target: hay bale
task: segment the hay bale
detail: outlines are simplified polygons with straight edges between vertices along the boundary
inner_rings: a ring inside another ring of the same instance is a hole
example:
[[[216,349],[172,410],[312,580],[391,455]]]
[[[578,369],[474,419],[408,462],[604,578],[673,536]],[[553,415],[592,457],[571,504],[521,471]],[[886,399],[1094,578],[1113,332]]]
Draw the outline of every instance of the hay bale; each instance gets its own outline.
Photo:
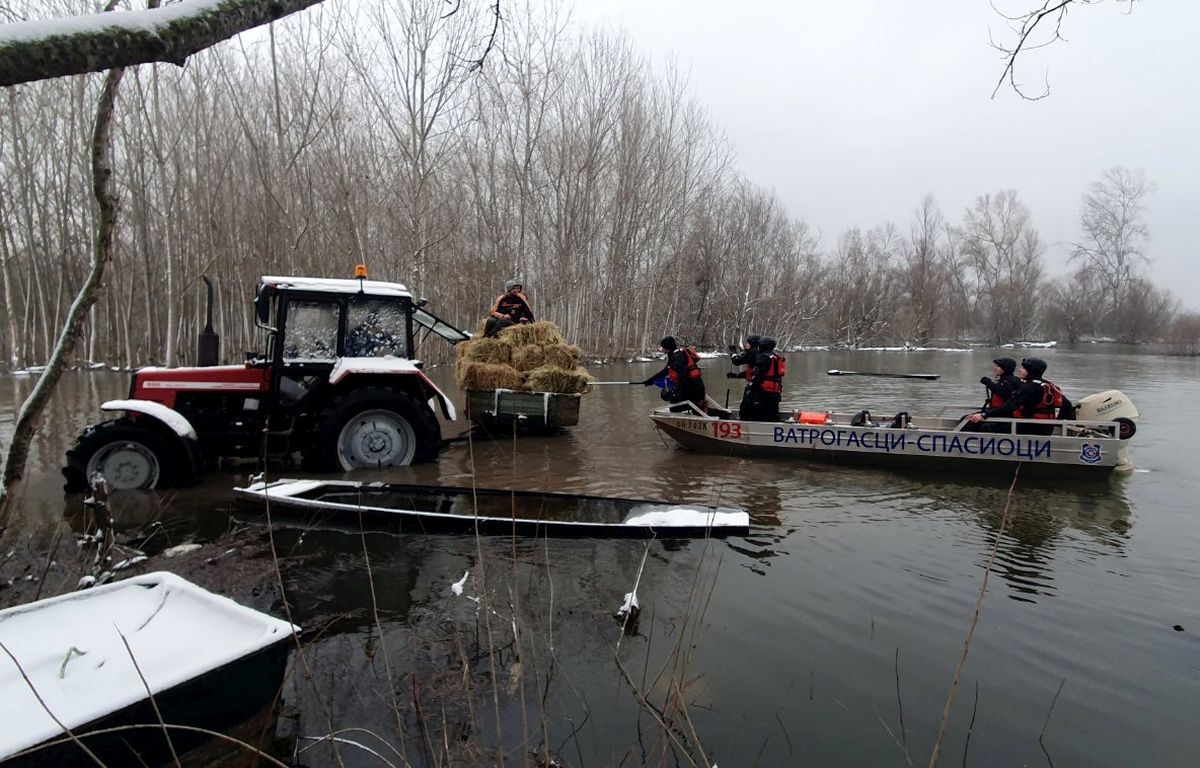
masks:
[[[511,351],[511,364],[517,371],[526,372],[541,367],[547,363],[545,348],[530,344],[520,346],[508,347]]]
[[[553,366],[570,371],[578,367],[581,353],[579,347],[563,343],[548,345],[542,348],[543,352],[544,364]]]
[[[529,324],[517,324],[504,329],[498,334],[499,338],[514,346],[522,346],[531,345],[546,346],[560,344],[565,344],[565,340],[554,323],[547,321],[539,321]]]
[[[595,380],[584,368],[565,369],[550,365],[546,365],[530,371],[525,376],[526,384],[531,391],[571,394],[582,394],[591,390],[591,382]]]
[[[510,366],[471,361],[460,361],[461,365],[456,366],[456,382],[461,390],[476,389],[480,390],[501,389],[525,389],[524,382],[521,374]]]
[[[474,338],[458,345],[459,349],[460,359],[466,361],[505,365],[511,364],[512,358],[512,346],[496,338]]]

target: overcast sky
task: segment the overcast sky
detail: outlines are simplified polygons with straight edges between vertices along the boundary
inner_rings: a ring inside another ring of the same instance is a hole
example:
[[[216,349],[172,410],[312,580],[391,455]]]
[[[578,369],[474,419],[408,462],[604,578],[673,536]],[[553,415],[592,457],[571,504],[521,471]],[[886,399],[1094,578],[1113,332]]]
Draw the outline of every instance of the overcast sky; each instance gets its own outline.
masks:
[[[1200,105],[1200,0],[1148,0],[1130,5],[1113,1],[1073,9],[1063,31],[1070,42],[1032,53],[1018,70],[1031,91],[1038,92],[1048,76],[1051,92],[1047,99],[1026,102],[1006,88],[991,96],[1004,64],[988,38],[1005,34],[1005,25],[986,0],[786,0],[576,0],[575,21],[626,30],[643,52],[659,62],[673,56],[689,75],[692,91],[733,143],[742,173],[759,185],[774,190],[793,214],[821,232],[827,249],[846,228],[894,222],[906,233],[913,210],[927,192],[934,195],[947,219],[957,223],[979,194],[1015,188],[1047,245],[1046,262],[1051,274],[1064,274],[1068,243],[1079,238],[1078,215],[1082,194],[1105,170],[1118,165],[1143,170],[1157,189],[1146,199],[1154,282],[1169,287],[1191,310],[1200,310]],[[1040,0],[996,0],[1005,9],[1032,8]]]

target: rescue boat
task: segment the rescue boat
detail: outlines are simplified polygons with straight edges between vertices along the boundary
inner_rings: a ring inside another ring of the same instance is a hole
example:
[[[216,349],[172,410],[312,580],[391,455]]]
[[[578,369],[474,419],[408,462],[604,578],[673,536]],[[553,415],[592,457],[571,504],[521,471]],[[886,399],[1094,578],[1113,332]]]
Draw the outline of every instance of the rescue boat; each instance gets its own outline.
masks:
[[[966,418],[922,417],[904,413],[879,421],[857,414],[814,411],[783,411],[778,422],[732,420],[724,409],[682,403],[656,408],[650,415],[658,430],[686,448],[712,453],[765,456],[836,463],[958,471],[1011,473],[1018,464],[1023,476],[1031,473],[1099,477],[1133,470],[1128,445],[1137,430],[1139,413],[1128,397],[1116,389],[1085,396],[1077,405],[1075,417],[1066,420],[988,419],[989,432],[970,431]]]

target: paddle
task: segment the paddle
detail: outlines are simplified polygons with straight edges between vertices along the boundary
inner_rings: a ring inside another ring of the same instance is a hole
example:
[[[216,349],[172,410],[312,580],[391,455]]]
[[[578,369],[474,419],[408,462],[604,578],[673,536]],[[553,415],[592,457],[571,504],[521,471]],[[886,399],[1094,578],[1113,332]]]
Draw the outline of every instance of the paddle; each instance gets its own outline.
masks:
[[[643,383],[642,381],[592,381],[591,384],[594,385],[639,385]]]
[[[918,379],[925,380],[935,380],[939,378],[940,374],[899,373],[846,371],[835,369],[826,371],[828,375],[835,376],[855,375],[862,376],[869,376]]]

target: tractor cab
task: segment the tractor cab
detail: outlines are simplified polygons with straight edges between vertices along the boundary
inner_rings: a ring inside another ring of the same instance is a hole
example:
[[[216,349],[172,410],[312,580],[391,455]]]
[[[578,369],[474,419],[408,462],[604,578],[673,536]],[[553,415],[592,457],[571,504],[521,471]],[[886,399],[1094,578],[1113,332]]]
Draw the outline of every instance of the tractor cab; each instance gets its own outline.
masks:
[[[68,491],[84,489],[95,471],[102,473],[113,488],[150,488],[198,481],[205,465],[224,457],[259,458],[300,454],[305,469],[319,472],[402,465],[437,458],[441,442],[437,413],[452,421],[456,416],[450,399],[426,376],[416,355],[419,342],[433,334],[455,345],[470,336],[438,318],[402,284],[369,280],[361,266],[355,279],[264,276],[259,281],[252,306],[256,324],[266,332],[265,350],[251,353],[243,364],[172,368],[145,368],[135,373],[129,399],[102,404],[103,411],[124,411],[126,415],[85,429],[68,455],[65,470]],[[208,327],[205,347],[217,358],[220,346]]]

